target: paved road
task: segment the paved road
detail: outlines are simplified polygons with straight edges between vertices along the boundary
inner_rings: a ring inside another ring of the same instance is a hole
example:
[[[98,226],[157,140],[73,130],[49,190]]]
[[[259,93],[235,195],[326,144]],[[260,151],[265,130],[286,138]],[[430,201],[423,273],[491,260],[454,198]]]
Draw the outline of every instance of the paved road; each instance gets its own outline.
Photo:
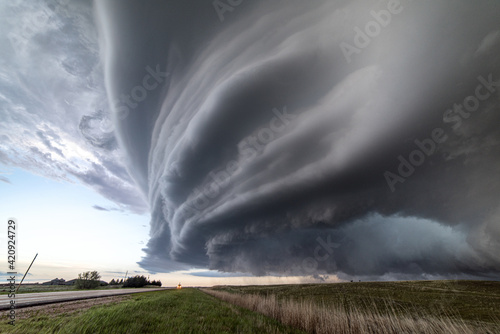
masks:
[[[80,291],[67,291],[53,292],[31,293],[16,294],[15,299],[16,308],[46,304],[83,299],[97,298],[102,297],[135,293],[153,291],[164,290],[167,288],[137,288],[135,289],[124,289]],[[10,308],[10,300],[7,295],[0,295],[0,310],[4,310]]]

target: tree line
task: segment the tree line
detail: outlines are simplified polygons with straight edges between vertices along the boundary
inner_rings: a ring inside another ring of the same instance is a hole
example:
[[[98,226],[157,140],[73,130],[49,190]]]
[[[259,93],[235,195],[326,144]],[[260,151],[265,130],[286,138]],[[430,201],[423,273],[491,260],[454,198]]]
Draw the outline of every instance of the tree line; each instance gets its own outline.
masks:
[[[156,281],[157,280],[149,281],[145,276],[141,275],[137,275],[133,277],[129,277],[125,279],[112,279],[109,283],[109,285],[120,285],[125,288],[128,287],[133,287],[138,288],[143,287],[147,285],[154,285],[160,287],[162,284],[160,280]],[[94,289],[102,285],[108,285],[106,284],[101,284],[100,280],[101,276],[97,271],[88,271],[78,275],[78,279],[76,280],[75,285],[77,289]]]
[[[125,280],[121,279],[122,280],[116,280],[112,279],[109,283],[111,285],[122,285],[122,287],[143,287],[147,285],[155,285],[161,287],[162,284],[160,280],[156,281],[157,280],[149,281],[145,276],[141,275],[137,275],[133,277],[129,277]]]

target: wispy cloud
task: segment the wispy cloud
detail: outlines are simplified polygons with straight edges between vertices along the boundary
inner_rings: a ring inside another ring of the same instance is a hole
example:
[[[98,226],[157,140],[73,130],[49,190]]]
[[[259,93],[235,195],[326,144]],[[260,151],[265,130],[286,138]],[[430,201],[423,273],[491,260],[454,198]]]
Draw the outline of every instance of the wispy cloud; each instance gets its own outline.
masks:
[[[28,3],[1,3],[0,10],[4,19],[0,24],[3,33],[0,57],[4,65],[0,71],[0,117],[2,121],[0,125],[0,160],[4,165],[23,169],[55,179],[72,182],[76,179],[124,208],[134,212],[146,212],[147,208],[142,197],[125,169],[123,153],[117,147],[114,131],[109,115],[109,105],[106,97],[103,80],[103,69],[100,61],[98,41],[94,21],[91,1],[69,2],[48,2],[39,0]],[[7,182],[3,176],[2,181]]]
[[[0,181],[10,184],[11,184],[11,182],[8,178],[1,175],[0,176]]]

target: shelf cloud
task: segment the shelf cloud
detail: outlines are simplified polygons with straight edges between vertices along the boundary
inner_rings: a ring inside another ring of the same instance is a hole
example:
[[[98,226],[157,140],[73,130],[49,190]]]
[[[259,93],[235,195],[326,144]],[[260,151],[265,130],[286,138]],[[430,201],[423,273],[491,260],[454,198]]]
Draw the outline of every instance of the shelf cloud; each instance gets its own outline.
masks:
[[[140,265],[149,271],[164,272],[194,267],[258,275],[325,275],[406,278],[439,277],[497,277],[500,272],[500,176],[500,134],[498,130],[500,99],[500,41],[499,4],[494,1],[377,1],[252,1],[126,1],[96,1],[95,10],[114,135],[96,135],[86,127],[105,118],[101,113],[90,114],[79,123],[83,136],[93,145],[102,149],[122,148],[128,171],[148,201],[151,212],[151,237]],[[57,156],[65,153],[47,145]]]

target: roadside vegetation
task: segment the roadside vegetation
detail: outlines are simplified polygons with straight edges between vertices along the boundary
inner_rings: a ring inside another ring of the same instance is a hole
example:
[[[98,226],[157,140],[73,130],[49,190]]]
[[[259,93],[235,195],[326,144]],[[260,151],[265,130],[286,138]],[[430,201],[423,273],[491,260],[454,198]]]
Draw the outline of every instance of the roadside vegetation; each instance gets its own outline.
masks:
[[[53,292],[64,291],[68,291],[87,290],[85,289],[78,289],[73,285],[54,285],[32,284],[25,284],[23,283],[19,289],[17,293],[19,294],[28,293]],[[108,285],[106,286],[100,286],[95,289],[100,290],[117,289],[122,287],[120,286],[114,286]],[[8,287],[1,286],[0,289],[0,295],[9,293]]]
[[[365,311],[376,308],[382,313],[402,315],[410,311],[419,314],[424,314],[436,316],[452,316],[469,321],[500,323],[500,281],[439,280],[434,281],[367,282],[324,284],[307,284],[263,286],[246,286],[214,287],[225,291],[248,294],[256,294],[262,296],[275,295],[279,300],[289,299],[297,301],[312,301],[318,304],[329,306],[339,306],[346,309],[355,308]]]
[[[204,289],[204,291],[223,300],[272,317],[284,323],[304,330],[310,333],[464,333],[500,333],[500,282],[464,281],[419,281],[417,282],[376,282],[266,286],[235,286]]]
[[[74,285],[56,285],[34,284],[30,284],[28,283],[22,284],[17,293],[29,293],[48,292],[69,291],[93,289],[105,290],[106,289],[129,288],[143,288],[141,287],[154,288],[161,287],[163,283],[159,280],[155,280],[151,281],[142,275],[137,275],[133,277],[129,277],[125,280],[113,279],[108,283],[104,282],[100,280],[101,276],[97,271],[88,271],[78,275]],[[9,286],[6,284],[0,287],[0,294],[9,294]]]
[[[185,288],[181,290],[168,290],[135,294],[128,299],[115,303],[93,307],[80,313],[51,315],[41,311],[24,320],[20,318],[13,327],[4,322],[0,323],[0,333],[21,333],[25,334],[38,333],[69,333],[73,334],[86,333],[128,333],[132,334],[139,333],[281,333],[303,333],[303,332],[284,325],[275,320],[254,312],[226,303],[192,288]],[[22,313],[23,308],[16,311]]]
[[[101,275],[96,271],[88,271],[77,275],[79,276],[75,283],[75,288],[78,289],[95,289],[99,287],[100,285],[100,281]]]
[[[144,287],[148,285],[151,285],[161,287],[162,284],[161,281],[149,281],[145,276],[141,276],[137,275],[136,276],[127,278],[123,283],[122,287],[126,288],[128,287],[135,288],[139,288]]]
[[[480,333],[461,321],[454,321],[448,318],[437,318],[415,314],[400,315],[392,314],[382,314],[375,308],[369,311],[362,311],[356,308],[352,308],[347,310],[340,307],[327,307],[308,301],[279,300],[273,295],[265,296],[229,293],[225,291],[207,290],[207,293],[220,299],[276,319],[282,323],[305,331],[309,333],[351,333],[355,334],[370,333],[426,333],[475,334]],[[487,331],[480,331],[486,334]]]

